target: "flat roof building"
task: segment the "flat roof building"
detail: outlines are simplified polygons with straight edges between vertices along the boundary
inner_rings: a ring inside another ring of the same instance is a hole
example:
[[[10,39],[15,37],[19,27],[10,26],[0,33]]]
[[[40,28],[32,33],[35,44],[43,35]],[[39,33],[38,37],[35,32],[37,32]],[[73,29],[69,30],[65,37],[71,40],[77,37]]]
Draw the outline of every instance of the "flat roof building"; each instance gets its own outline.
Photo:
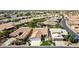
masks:
[[[53,40],[60,40],[64,39],[63,35],[68,35],[67,31],[63,29],[59,28],[50,28],[49,31],[50,29],[51,36]]]

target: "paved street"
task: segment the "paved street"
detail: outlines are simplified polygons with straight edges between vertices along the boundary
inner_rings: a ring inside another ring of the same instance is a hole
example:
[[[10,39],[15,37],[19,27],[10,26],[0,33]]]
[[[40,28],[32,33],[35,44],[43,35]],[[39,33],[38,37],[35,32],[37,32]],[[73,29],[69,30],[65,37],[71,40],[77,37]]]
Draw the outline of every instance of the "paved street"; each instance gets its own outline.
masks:
[[[67,22],[68,21],[62,18],[61,22],[61,26],[74,36],[75,38],[79,39],[79,35],[74,31],[71,29]]]

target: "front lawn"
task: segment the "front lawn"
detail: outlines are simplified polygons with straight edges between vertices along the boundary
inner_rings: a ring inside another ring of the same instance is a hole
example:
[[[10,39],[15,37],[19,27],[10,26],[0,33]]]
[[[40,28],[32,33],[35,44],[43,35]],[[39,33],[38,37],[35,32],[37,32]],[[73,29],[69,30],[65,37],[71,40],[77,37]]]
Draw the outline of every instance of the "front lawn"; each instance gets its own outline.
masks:
[[[49,40],[42,42],[41,46],[51,46],[52,43],[55,47],[55,43],[53,42],[51,42],[53,41],[49,39]]]

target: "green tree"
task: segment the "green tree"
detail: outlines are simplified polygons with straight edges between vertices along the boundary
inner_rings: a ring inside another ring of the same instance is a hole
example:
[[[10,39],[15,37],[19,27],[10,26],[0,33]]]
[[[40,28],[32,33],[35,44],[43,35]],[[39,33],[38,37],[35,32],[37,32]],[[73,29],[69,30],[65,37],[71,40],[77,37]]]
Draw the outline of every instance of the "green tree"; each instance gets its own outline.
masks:
[[[25,16],[27,16],[31,15],[31,13],[26,13]]]
[[[77,42],[72,34],[69,34],[67,38],[69,42],[70,41],[72,43],[77,43]]]

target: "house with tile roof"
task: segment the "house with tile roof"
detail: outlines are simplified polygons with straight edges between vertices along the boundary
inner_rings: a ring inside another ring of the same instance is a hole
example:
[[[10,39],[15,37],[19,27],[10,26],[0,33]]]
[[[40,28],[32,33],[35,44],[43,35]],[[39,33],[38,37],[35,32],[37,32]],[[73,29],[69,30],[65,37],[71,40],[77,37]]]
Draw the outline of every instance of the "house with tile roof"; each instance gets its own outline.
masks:
[[[41,42],[41,38],[43,35],[45,39],[46,38],[48,37],[48,28],[33,28],[33,29],[30,39],[31,46],[40,46]]]
[[[31,30],[33,29],[26,27],[22,27],[13,32],[8,36],[13,37],[15,37],[17,39],[24,39],[28,37],[31,33]]]

